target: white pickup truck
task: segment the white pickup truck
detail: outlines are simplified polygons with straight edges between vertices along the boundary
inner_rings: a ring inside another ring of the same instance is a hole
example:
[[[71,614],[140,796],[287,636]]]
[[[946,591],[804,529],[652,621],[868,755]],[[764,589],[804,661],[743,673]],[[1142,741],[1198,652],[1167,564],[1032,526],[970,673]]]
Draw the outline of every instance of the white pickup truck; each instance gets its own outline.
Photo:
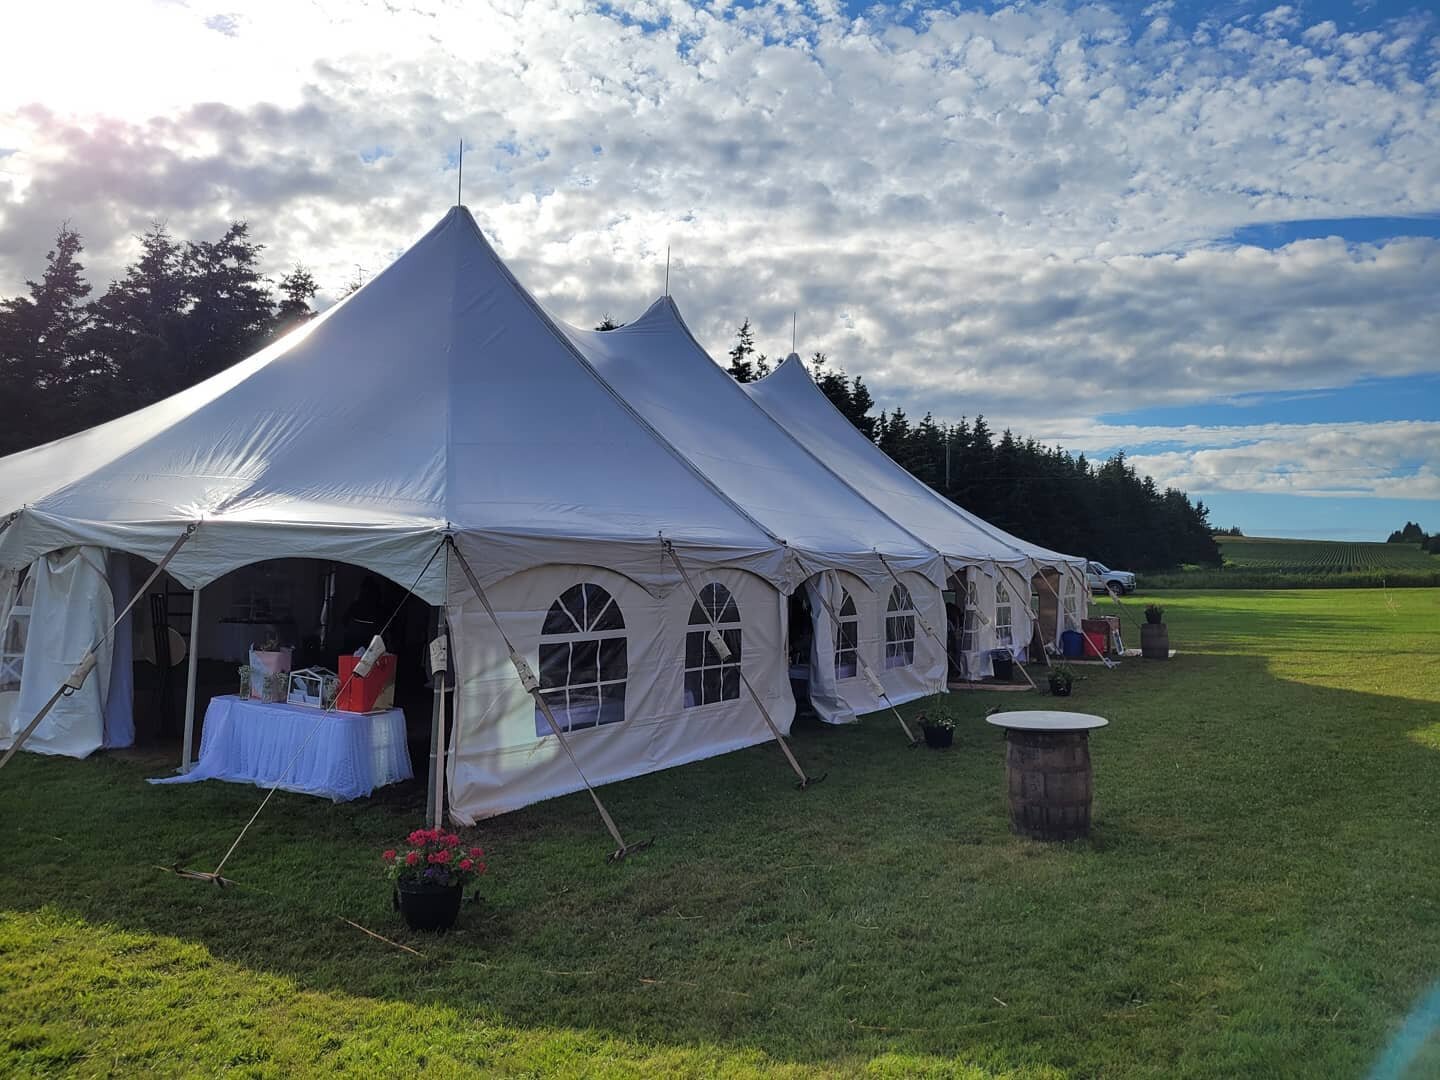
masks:
[[[1092,593],[1102,593],[1129,594],[1136,589],[1136,579],[1134,574],[1130,572],[1112,570],[1099,562],[1091,560],[1087,562],[1087,582]]]

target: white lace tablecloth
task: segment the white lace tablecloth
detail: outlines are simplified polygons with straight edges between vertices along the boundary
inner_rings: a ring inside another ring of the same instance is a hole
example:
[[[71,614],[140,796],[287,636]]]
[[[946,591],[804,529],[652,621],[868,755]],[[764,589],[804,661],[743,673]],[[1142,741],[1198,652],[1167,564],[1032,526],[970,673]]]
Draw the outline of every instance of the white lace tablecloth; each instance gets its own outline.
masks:
[[[323,713],[318,709],[279,703],[264,703],[230,695],[213,697],[205,713],[199,759],[189,773],[149,781],[156,784],[193,782],[210,779],[252,783],[265,788],[278,785],[283,790],[324,796],[338,802],[370,796],[375,788],[413,777],[407,745],[404,713],[398,708],[375,714]]]

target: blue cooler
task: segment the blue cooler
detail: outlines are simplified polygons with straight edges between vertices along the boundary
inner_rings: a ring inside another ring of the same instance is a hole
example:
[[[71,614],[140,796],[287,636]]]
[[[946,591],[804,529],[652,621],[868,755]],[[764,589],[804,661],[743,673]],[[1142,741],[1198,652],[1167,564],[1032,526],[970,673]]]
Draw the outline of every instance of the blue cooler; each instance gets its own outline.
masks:
[[[1084,652],[1084,641],[1083,636],[1079,631],[1064,631],[1061,635],[1061,642],[1062,654],[1068,658],[1080,658]]]

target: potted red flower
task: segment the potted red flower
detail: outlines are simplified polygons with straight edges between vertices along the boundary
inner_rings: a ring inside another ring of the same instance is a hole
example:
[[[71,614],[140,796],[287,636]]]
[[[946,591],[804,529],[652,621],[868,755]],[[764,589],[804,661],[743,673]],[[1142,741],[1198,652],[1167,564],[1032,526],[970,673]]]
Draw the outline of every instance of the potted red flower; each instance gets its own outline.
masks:
[[[486,870],[483,850],[476,846],[462,848],[460,836],[437,828],[416,830],[407,837],[405,848],[384,850],[382,857],[386,865],[388,875],[395,884],[395,903],[410,928],[416,930],[441,931],[452,926],[458,914],[465,886],[477,880]]]

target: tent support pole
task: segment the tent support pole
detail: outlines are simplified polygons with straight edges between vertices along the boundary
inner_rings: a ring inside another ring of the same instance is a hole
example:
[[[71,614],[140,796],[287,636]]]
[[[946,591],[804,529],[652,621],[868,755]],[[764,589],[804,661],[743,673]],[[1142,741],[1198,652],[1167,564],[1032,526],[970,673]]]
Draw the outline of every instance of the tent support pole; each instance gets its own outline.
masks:
[[[432,717],[430,763],[430,776],[431,782],[427,796],[427,823],[432,828],[440,827],[443,817],[443,772],[445,764],[445,754],[442,748],[445,731],[445,705],[446,671],[432,673]],[[443,633],[445,624],[443,609],[435,608],[438,632]]]
[[[191,770],[195,717],[198,664],[198,637],[202,590],[196,587],[192,592],[192,606],[188,647],[188,660],[181,773],[187,773]]]

